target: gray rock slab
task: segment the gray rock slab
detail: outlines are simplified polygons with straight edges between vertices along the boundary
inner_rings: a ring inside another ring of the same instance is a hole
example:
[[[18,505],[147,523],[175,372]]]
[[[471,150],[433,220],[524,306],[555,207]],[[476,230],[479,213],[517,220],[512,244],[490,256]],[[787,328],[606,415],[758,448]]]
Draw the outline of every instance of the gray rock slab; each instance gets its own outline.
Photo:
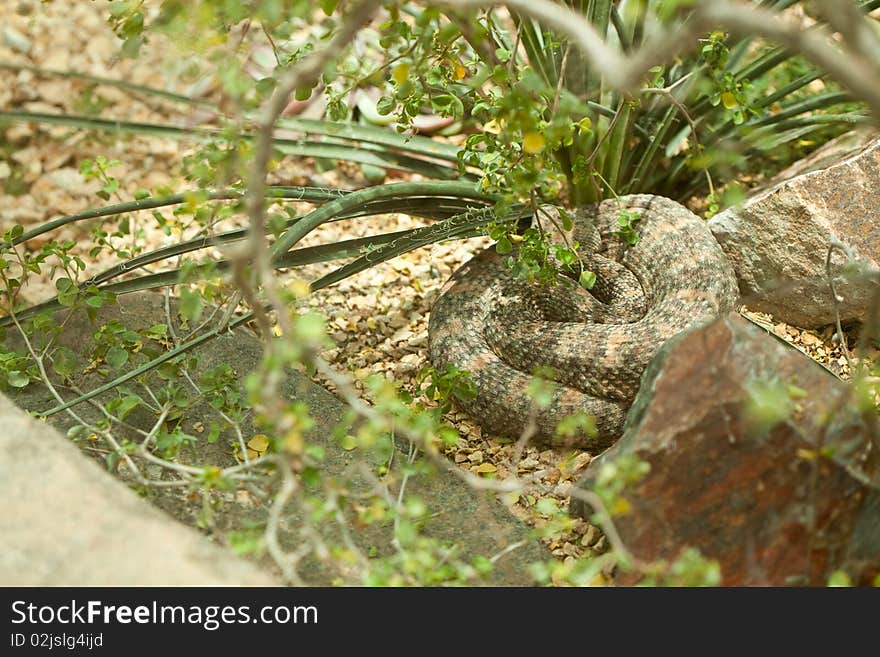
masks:
[[[0,438],[0,496],[8,506],[0,518],[0,586],[100,586],[277,585],[272,576],[214,544],[198,533],[172,521],[86,457],[69,440],[47,424],[34,419],[0,395],[0,419],[4,428]]]
[[[495,563],[493,576],[487,583],[494,585],[531,585],[527,564],[550,558],[548,551],[531,536],[527,526],[512,515],[491,493],[473,490],[451,472],[443,470],[406,478],[405,494],[419,497],[431,511],[424,533],[456,547],[458,557],[492,556],[505,552]],[[322,468],[322,477],[344,482],[353,491],[365,492],[371,484],[357,472],[359,462],[375,469],[378,455],[341,448],[333,437],[341,423],[345,427],[347,405],[322,387],[294,371],[281,384],[284,397],[306,402],[315,425],[306,436],[307,442],[323,446],[326,455]],[[118,304],[102,311],[96,324],[79,315],[66,322],[60,343],[82,354],[97,327],[114,316],[131,329],[140,330],[166,320],[161,294],[131,294],[120,296]],[[193,352],[198,358],[197,372],[221,364],[232,365],[240,379],[257,367],[262,354],[262,343],[248,330],[239,329],[208,342]],[[214,514],[208,531],[218,543],[229,544],[231,533],[265,524],[269,508],[252,497],[222,494],[222,503]],[[188,526],[204,526],[202,501],[175,489],[150,489],[141,491],[153,504]],[[225,434],[213,445],[202,439],[181,451],[181,459],[190,464],[228,466],[236,464],[232,451],[233,436]],[[356,523],[349,508],[345,511],[351,533],[358,547],[381,556],[392,554],[390,527]],[[307,558],[298,569],[305,583],[319,585],[342,582],[350,585],[359,583],[316,559]],[[57,402],[42,384],[32,384],[21,390],[9,392],[20,407],[37,411],[51,408]],[[286,550],[296,549],[303,513],[292,503],[284,512],[279,535]],[[214,417],[207,403],[190,406],[182,422],[188,433],[199,422],[207,426]],[[398,445],[388,482],[394,496],[404,480],[400,470],[408,445]],[[142,430],[150,427],[155,417],[138,409],[126,421]],[[89,389],[107,380],[93,371],[78,382],[82,389]],[[98,411],[87,404],[79,404],[75,411],[90,422],[99,418]],[[73,420],[62,413],[50,418],[62,432],[73,425]],[[257,431],[249,417],[241,425],[246,437]],[[339,539],[338,534],[330,524],[324,530],[328,543]],[[258,561],[268,572],[276,572],[274,564],[266,557]],[[136,434],[122,431],[122,435],[137,440]],[[125,479],[126,473],[121,468],[117,474]],[[519,547],[504,552],[511,544]]]

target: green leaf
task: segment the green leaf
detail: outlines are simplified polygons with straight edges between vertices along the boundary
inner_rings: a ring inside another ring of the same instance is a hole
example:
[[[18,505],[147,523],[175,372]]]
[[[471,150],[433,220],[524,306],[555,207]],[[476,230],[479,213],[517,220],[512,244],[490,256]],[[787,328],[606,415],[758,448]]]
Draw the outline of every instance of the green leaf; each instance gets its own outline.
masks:
[[[392,112],[396,105],[396,101],[391,96],[381,96],[376,104],[376,110],[379,115],[386,116]]]
[[[147,329],[143,333],[144,337],[160,341],[168,337],[168,326],[164,323],[157,323]]]
[[[141,36],[133,36],[128,38],[123,42],[122,49],[122,53],[129,58],[134,59],[138,57],[140,49],[144,42],[144,38]]]
[[[114,0],[116,1],[110,2],[107,8],[109,12],[112,17],[120,17],[124,15],[129,9],[129,3],[124,0]]]
[[[495,246],[497,253],[501,255],[506,255],[512,252],[513,248],[511,241],[505,236],[498,240]]]
[[[595,284],[596,280],[596,276],[594,272],[587,270],[583,270],[579,278],[579,285],[583,288],[587,290],[592,289]]]
[[[542,498],[536,503],[535,509],[541,514],[547,516],[554,516],[559,510],[556,500],[549,498]]]
[[[116,414],[122,421],[137,407],[144,403],[138,395],[130,394],[122,398],[116,410]]]
[[[571,249],[561,246],[557,246],[555,249],[556,256],[562,265],[572,265],[576,261],[577,257],[576,253]]]
[[[221,427],[219,423],[215,421],[211,421],[209,432],[207,435],[207,442],[211,444],[216,443],[220,435],[221,431]]]
[[[71,349],[62,346],[57,349],[53,355],[52,360],[52,366],[54,371],[62,377],[69,377],[76,371],[77,365],[77,358],[75,354]]]
[[[30,378],[26,372],[14,370],[7,373],[7,380],[10,385],[16,388],[23,388],[29,384]]]
[[[841,570],[836,570],[829,575],[828,586],[831,587],[848,587],[852,586],[851,580],[847,573]]]
[[[299,475],[304,484],[308,487],[313,488],[319,486],[321,482],[321,469],[311,466],[307,466],[300,471]]]
[[[66,434],[69,439],[75,441],[80,440],[86,436],[88,432],[87,428],[80,424],[74,424],[67,432]]]
[[[109,365],[115,369],[119,369],[128,361],[129,355],[127,351],[119,347],[114,347],[109,348],[104,359]]]
[[[324,460],[326,455],[325,449],[322,446],[313,444],[307,444],[304,449],[304,454],[310,458],[316,461],[320,462]]]
[[[203,298],[200,293],[189,288],[184,287],[181,291],[180,298],[180,315],[191,322],[196,322],[201,318],[204,306]]]
[[[559,214],[562,226],[564,230],[569,231],[573,230],[574,223],[573,220],[568,212],[562,209],[561,208]]]
[[[326,328],[324,320],[322,316],[316,313],[303,313],[297,317],[294,323],[293,331],[297,338],[304,341],[312,341],[319,340],[325,336],[326,332]]]

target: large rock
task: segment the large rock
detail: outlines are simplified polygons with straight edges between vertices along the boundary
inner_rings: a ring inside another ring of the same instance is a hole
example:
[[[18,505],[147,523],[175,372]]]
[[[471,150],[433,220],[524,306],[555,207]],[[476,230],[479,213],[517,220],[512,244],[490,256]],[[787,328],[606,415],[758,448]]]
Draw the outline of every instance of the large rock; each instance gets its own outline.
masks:
[[[855,129],[847,132],[827,142],[804,157],[792,163],[769,179],[750,191],[750,196],[756,196],[767,191],[800,175],[827,168],[836,164],[845,158],[862,151],[876,137],[880,134],[877,129],[870,126],[860,126]]]
[[[227,586],[279,584],[267,573],[211,543],[206,537],[171,520],[88,459],[67,439],[47,424],[36,421],[0,394],[0,421],[5,429],[0,434],[0,498],[7,500],[7,509],[0,516],[0,586]]]
[[[855,267],[844,270],[849,259],[837,250],[832,257],[832,271],[836,277],[837,293],[844,298],[839,305],[842,321],[861,320],[877,286],[877,276],[870,274],[880,271],[880,175],[880,138],[875,138],[862,150],[826,168],[797,176],[713,217],[709,222],[710,228],[734,266],[744,303],[753,309],[769,313],[776,318],[804,328],[815,328],[835,321],[835,310],[826,270],[826,255],[832,243],[839,242],[851,250],[856,259]]]
[[[532,585],[528,564],[550,558],[549,553],[530,534],[528,527],[509,512],[492,494],[473,490],[450,471],[430,472],[418,459],[412,468],[422,471],[405,479],[402,472],[407,463],[406,446],[390,460],[388,455],[341,447],[333,437],[346,421],[347,405],[334,395],[294,371],[280,385],[283,396],[304,402],[315,425],[305,438],[325,451],[321,475],[338,494],[345,488],[354,502],[343,509],[353,541],[364,552],[386,557],[395,554],[389,524],[365,525],[356,518],[353,510],[359,499],[375,490],[375,481],[359,474],[393,462],[386,479],[393,499],[404,482],[406,495],[421,499],[428,510],[423,533],[454,549],[450,560],[499,555],[488,583],[495,585]],[[39,458],[35,457],[32,466],[17,472],[16,481],[33,481],[28,487],[31,505],[42,511],[19,515],[20,505],[13,505],[8,515],[16,526],[30,526],[32,533],[56,542],[61,555],[68,555],[73,527],[56,513],[79,517],[68,508],[79,505],[79,497],[65,488],[48,487],[41,493],[45,476],[38,471]],[[135,331],[166,322],[162,295],[140,293],[120,296],[118,305],[103,309],[96,324],[79,315],[67,321],[59,342],[81,355],[87,349],[98,326],[114,318]],[[263,351],[262,343],[249,331],[239,329],[218,337],[195,350],[199,372],[222,364],[230,364],[241,378],[258,367]],[[210,524],[210,531],[218,543],[230,543],[243,531],[264,526],[270,508],[242,490],[221,494]],[[152,488],[141,492],[156,506],[190,527],[205,526],[203,499],[183,489]],[[227,466],[236,465],[231,448],[233,436],[227,433],[214,443],[202,439],[182,449],[180,459],[189,464]],[[336,568],[345,562],[326,563],[309,556],[299,563],[299,576],[309,585],[360,584],[357,572]],[[284,509],[278,535],[285,550],[294,551],[302,545],[303,510],[295,500]],[[34,384],[8,393],[20,407],[39,412],[57,404],[45,386]],[[14,434],[0,454],[0,485],[4,471],[17,471],[22,454],[31,455],[26,433]],[[126,523],[108,521],[94,524],[93,541],[105,540],[109,546],[139,540]],[[101,562],[84,553],[82,558],[95,566],[94,583],[128,584],[129,571],[122,567],[115,581],[116,561],[104,555]],[[208,427],[217,416],[205,401],[188,407],[181,427],[191,435],[200,436],[197,426]],[[138,408],[125,419],[129,425],[147,431],[155,421],[155,415]],[[91,492],[87,479],[76,483],[91,500],[104,494],[109,474],[91,473],[99,488]],[[42,583],[53,583],[53,571],[43,564],[58,561],[54,553],[35,552],[35,570],[47,569]],[[335,522],[316,525],[327,545],[339,545],[342,540]],[[93,368],[77,381],[81,389],[91,389],[107,380]],[[100,420],[101,412],[85,403],[74,408],[87,422]],[[49,420],[64,432],[75,422],[62,412]],[[64,445],[67,460],[86,461],[71,445]],[[241,424],[245,437],[258,432],[249,416]],[[267,572],[276,573],[275,564],[266,555],[258,562]],[[6,535],[0,520],[0,564],[6,547]],[[119,427],[119,437],[140,441],[138,434]],[[173,572],[167,575],[156,570],[158,581],[176,582]],[[162,478],[168,474],[153,466],[146,474]],[[69,505],[56,505],[55,499],[68,497]],[[131,558],[124,550],[118,552],[117,559]],[[308,493],[323,496],[320,486]],[[100,398],[105,403],[113,397],[111,393]],[[124,478],[127,472],[122,468],[116,474]],[[91,583],[85,574],[80,582]],[[178,336],[186,333],[177,325]]]
[[[666,345],[649,366],[620,442],[591,464],[580,486],[592,488],[601,467],[627,453],[647,462],[651,471],[624,491],[632,511],[615,519],[622,540],[641,561],[674,560],[685,546],[697,547],[705,557],[719,560],[724,585],[825,584],[834,569],[843,569],[857,581],[868,581],[880,571],[880,456],[870,440],[876,420],[873,409],[864,417],[848,406],[849,388],[812,360],[735,314],[680,336]],[[572,501],[573,511],[589,518],[591,511],[582,502]],[[621,572],[620,581],[631,584],[636,574]]]

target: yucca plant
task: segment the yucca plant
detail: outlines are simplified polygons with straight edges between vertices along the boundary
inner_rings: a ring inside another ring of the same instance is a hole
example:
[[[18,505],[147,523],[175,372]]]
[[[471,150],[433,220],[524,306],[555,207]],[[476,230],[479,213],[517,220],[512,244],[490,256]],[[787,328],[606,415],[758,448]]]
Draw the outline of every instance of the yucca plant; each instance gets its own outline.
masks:
[[[862,107],[831,81],[818,84],[824,73],[795,53],[755,39],[732,40],[721,30],[692,36],[700,45],[670,65],[658,62],[637,91],[625,95],[607,85],[578,49],[531,19],[514,14],[515,32],[491,31],[505,56],[516,62],[517,75],[500,76],[504,82],[489,90],[495,101],[477,105],[477,115],[491,122],[496,130],[471,137],[462,160],[476,165],[489,154],[501,151],[514,166],[497,184],[511,189],[521,182],[552,185],[561,176],[572,204],[587,203],[626,193],[656,193],[684,201],[695,195],[710,196],[710,209],[718,209],[717,188],[735,181],[738,174],[761,173],[766,163],[771,171],[853,125],[869,121]],[[677,5],[688,6],[694,3],[593,0],[570,0],[566,3],[580,12],[608,42],[617,44],[625,53],[635,51],[650,34],[667,30],[670,19],[688,20]],[[796,11],[800,3],[790,0],[762,0],[755,5],[780,11]],[[863,12],[874,10],[880,3],[873,1],[859,3]],[[780,146],[795,144],[780,155]],[[517,151],[531,156],[517,159]]]

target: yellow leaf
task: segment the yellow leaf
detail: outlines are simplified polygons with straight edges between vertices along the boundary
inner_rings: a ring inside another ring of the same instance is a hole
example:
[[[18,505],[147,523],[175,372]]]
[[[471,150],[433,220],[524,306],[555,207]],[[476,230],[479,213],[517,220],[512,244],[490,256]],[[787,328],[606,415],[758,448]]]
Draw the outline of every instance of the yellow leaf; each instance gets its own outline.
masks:
[[[454,80],[461,80],[466,76],[467,70],[463,65],[456,61],[454,64],[454,70],[452,76]]]
[[[263,456],[259,453],[249,448],[248,447],[247,452],[247,453],[249,460],[255,460]]]
[[[727,109],[732,109],[737,107],[738,103],[734,94],[730,92],[725,92],[721,94],[721,99],[723,106]]]
[[[541,152],[544,148],[546,144],[545,138],[540,133],[534,132],[529,132],[524,135],[523,140],[523,149],[526,153],[533,154]]]
[[[610,585],[608,580],[600,571],[593,577],[588,586],[599,587],[605,587]]]
[[[268,437],[264,434],[256,434],[248,441],[247,446],[254,451],[262,453],[268,449],[269,443]]]
[[[310,290],[310,286],[308,282],[301,279],[295,279],[289,283],[287,287],[294,295],[298,299],[303,299],[309,296]]]
[[[302,433],[297,429],[292,429],[285,435],[283,444],[286,451],[294,455],[298,455],[302,453],[304,446],[304,441]]]
[[[394,67],[392,71],[392,76],[394,80],[397,84],[403,84],[407,80],[410,69],[410,64],[406,63],[401,63]]]
[[[497,470],[496,466],[490,463],[483,463],[476,467],[474,471],[481,474],[492,473],[496,472]]]
[[[797,453],[798,457],[804,460],[811,461],[816,459],[817,453],[813,450],[798,448]]]
[[[503,122],[500,122],[493,119],[484,124],[483,129],[486,132],[493,134],[499,134],[502,128]]]
[[[210,466],[203,469],[203,476],[206,481],[217,481],[220,477],[222,472],[220,468],[216,466]]]
[[[615,502],[611,511],[611,515],[614,516],[624,515],[630,512],[631,508],[629,501],[624,498],[618,498]]]

